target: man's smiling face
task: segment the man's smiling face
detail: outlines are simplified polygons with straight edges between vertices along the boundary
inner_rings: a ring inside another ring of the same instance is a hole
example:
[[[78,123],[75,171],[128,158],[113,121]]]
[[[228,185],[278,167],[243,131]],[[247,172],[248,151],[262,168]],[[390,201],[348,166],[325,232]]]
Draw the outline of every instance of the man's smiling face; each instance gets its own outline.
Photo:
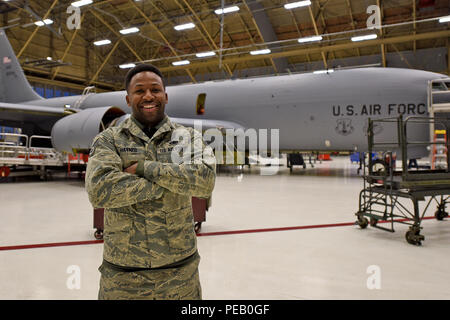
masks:
[[[127,104],[131,107],[133,116],[141,123],[147,126],[151,126],[152,127],[158,124],[164,117],[164,112],[168,99],[162,80],[157,74],[149,71],[143,71],[133,76],[131,80],[127,91],[128,93],[126,97]]]

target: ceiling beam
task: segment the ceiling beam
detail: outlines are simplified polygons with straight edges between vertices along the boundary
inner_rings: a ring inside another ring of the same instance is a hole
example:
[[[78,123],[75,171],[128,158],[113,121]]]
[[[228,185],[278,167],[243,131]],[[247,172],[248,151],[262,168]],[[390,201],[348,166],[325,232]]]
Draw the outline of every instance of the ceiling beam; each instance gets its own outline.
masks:
[[[244,5],[249,13],[257,31],[260,38],[262,42],[264,42],[266,41],[264,36],[259,26],[251,9],[247,3],[246,0],[243,0]],[[274,60],[271,58],[269,58],[270,61],[275,72],[276,73],[278,72],[277,67]],[[259,5],[262,6],[260,3]],[[255,4],[258,5],[257,3]]]
[[[21,49],[17,55],[18,60],[19,59],[35,35],[39,29],[41,27],[37,26],[36,26],[34,30],[26,42]],[[54,7],[58,2],[58,0],[54,0],[51,6],[46,13],[42,19],[43,20],[47,19],[47,18]]]
[[[301,49],[297,49],[269,54],[263,57],[259,56],[248,56],[224,59],[224,62],[229,63],[240,63],[245,61],[271,58],[288,57],[292,56],[319,53],[323,53],[331,51],[335,51],[360,48],[364,47],[386,45],[396,43],[401,43],[420,40],[450,37],[450,30],[444,30],[446,31],[431,32],[412,35],[399,36],[395,37],[356,42],[349,42],[341,44],[319,46]],[[189,68],[197,68],[215,64],[218,63],[212,60],[211,61],[207,61],[200,63],[195,63],[182,67]],[[161,67],[161,71],[166,72],[176,70],[181,68],[173,66],[175,67]]]
[[[95,81],[101,71],[112,55],[117,48],[121,41],[123,41],[123,39],[119,38],[116,42],[113,47],[109,52],[107,56],[104,60],[101,65],[97,70],[93,77],[92,77],[88,83],[89,84],[93,83],[94,79]]]
[[[349,13],[351,21],[352,29],[355,30],[356,30],[356,24],[353,17],[353,13],[351,5],[350,0],[346,0],[347,6],[349,10]],[[361,56],[360,49],[358,48],[356,49],[359,57]],[[416,0],[412,0],[414,1]]]
[[[39,74],[45,76],[45,79],[37,76],[34,78],[30,74],[25,76],[30,79],[34,79],[33,81],[43,83],[50,83],[61,86],[66,87],[73,88],[73,86],[81,86],[84,90],[85,86],[86,80],[85,78],[65,74],[58,77],[60,80],[49,80],[50,71],[45,70],[33,67],[23,66],[22,69],[26,72],[34,74],[34,75]],[[120,90],[115,84],[98,81],[95,81],[92,83],[102,87],[106,90],[110,89],[111,90]],[[70,80],[81,83],[80,84],[72,83],[74,82],[69,82]],[[67,82],[61,79],[67,79]]]
[[[150,25],[150,26],[154,28],[158,34],[160,36],[171,51],[174,56],[178,58],[178,60],[182,60],[178,57],[177,53],[168,40],[161,32],[159,29],[148,17],[135,3],[133,0],[129,0],[129,1],[132,5],[138,12]],[[195,78],[189,69],[190,68],[184,68],[184,69],[194,83],[196,83],[197,82]],[[173,70],[183,70],[180,68],[176,68]],[[140,59],[141,62],[144,59]]]
[[[72,82],[67,82],[55,80],[51,80],[47,78],[38,77],[36,76],[26,75],[27,80],[31,82],[43,84],[48,85],[57,86],[62,88],[66,88],[78,90],[83,91],[86,86],[85,85],[70,83]],[[114,88],[110,84],[111,90],[107,90],[99,88],[95,88],[97,92],[107,92],[112,90]]]
[[[417,17],[416,8],[416,0],[412,0],[413,12],[413,34],[416,34],[416,21]],[[413,51],[415,54],[416,50],[416,41],[413,41]]]
[[[60,60],[64,62],[64,60],[70,49],[78,32],[79,28],[76,28],[72,34],[71,38],[68,44],[67,45],[65,50]],[[58,73],[60,69],[59,65],[58,67],[56,67],[52,74],[51,79],[54,80]],[[80,20],[80,24],[82,23],[85,16],[85,14],[84,12],[81,16]]]
[[[118,32],[100,15],[94,10],[91,9],[90,12],[99,20],[109,29],[120,39],[122,39],[123,42],[127,47],[134,55],[138,60],[138,61],[142,61],[143,60],[140,56],[133,48],[128,42],[126,39],[123,39],[122,35]]]
[[[182,0],[188,9],[198,22],[199,23],[202,30],[198,30],[200,34],[204,40],[213,51],[219,51],[219,49],[209,33],[207,29],[202,21],[189,4],[186,0]],[[229,66],[228,65],[224,65],[227,72],[228,72],[229,76],[232,76],[232,72]],[[175,1],[184,12],[184,8],[175,0]],[[209,40],[209,43],[206,39],[202,33],[206,34],[206,35]],[[231,41],[231,36],[230,39]]]
[[[446,39],[446,44],[448,52],[447,53],[447,73],[450,77],[450,37]]]
[[[386,52],[385,45],[383,42],[380,46],[381,55],[382,59],[382,66],[385,67],[387,66],[386,57]],[[381,5],[380,0],[377,0],[377,5],[380,11],[380,24],[383,25],[383,9]],[[381,38],[383,37],[383,30],[381,27],[379,30]]]
[[[314,16],[312,11],[311,6],[308,6],[308,8],[311,20],[312,20],[313,25],[316,35],[320,35],[319,30],[318,32],[317,24],[316,24]],[[321,51],[322,61],[323,59],[324,68],[326,69],[328,68],[328,64],[326,59],[325,52]],[[319,10],[321,10],[320,7]]]

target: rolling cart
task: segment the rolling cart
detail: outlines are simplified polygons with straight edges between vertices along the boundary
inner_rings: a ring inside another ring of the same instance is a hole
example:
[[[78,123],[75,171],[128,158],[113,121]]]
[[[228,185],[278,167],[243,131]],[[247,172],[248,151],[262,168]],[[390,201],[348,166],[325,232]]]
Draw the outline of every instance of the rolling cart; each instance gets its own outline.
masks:
[[[369,225],[373,227],[394,233],[394,223],[406,224],[410,226],[405,236],[407,242],[414,245],[420,245],[425,238],[420,234],[422,221],[428,208],[434,203],[436,204],[435,219],[441,220],[448,216],[446,209],[450,193],[450,185],[449,158],[446,159],[447,167],[434,170],[428,169],[421,170],[417,169],[409,170],[407,162],[408,158],[408,147],[416,147],[439,144],[447,149],[449,144],[448,138],[441,142],[417,141],[408,140],[407,131],[413,125],[429,125],[440,126],[443,130],[447,130],[448,119],[440,119],[416,117],[409,117],[405,119],[401,116],[399,117],[373,120],[369,119],[368,132],[368,154],[372,154],[375,149],[385,149],[382,158],[374,160],[371,156],[364,159],[363,174],[364,185],[359,195],[359,208],[356,214],[357,218],[356,224],[363,229]],[[397,138],[390,142],[374,142],[374,123],[385,125],[389,123],[397,126]],[[397,150],[401,155],[402,166],[400,170],[396,170],[392,163]],[[412,207],[401,203],[400,199],[409,199],[412,203]],[[420,201],[425,201],[425,207],[421,212],[419,204]],[[382,222],[390,223],[390,227],[383,227],[378,224]]]
[[[200,232],[202,222],[206,221],[206,212],[209,206],[209,199],[204,199],[200,198],[192,197],[192,204],[194,219],[194,224],[195,222],[194,228],[196,233]],[[93,225],[94,229],[96,229],[94,233],[94,237],[98,240],[103,239],[104,223],[104,208],[98,208],[93,210]]]

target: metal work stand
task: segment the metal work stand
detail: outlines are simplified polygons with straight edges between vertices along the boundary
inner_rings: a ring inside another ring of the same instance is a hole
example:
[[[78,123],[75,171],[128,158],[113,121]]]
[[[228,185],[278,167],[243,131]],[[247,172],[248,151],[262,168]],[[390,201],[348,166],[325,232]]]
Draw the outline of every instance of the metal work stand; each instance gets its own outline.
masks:
[[[407,125],[413,123],[428,123],[439,124],[432,118],[426,118],[410,117],[404,120],[401,116],[397,118],[393,118],[373,120],[369,119],[368,134],[368,152],[370,156],[376,147],[385,148],[392,150],[401,150],[402,170],[395,170],[393,164],[393,151],[384,151],[382,159],[373,160],[371,156],[364,159],[363,173],[364,186],[359,195],[359,205],[356,224],[363,229],[369,225],[373,227],[394,233],[394,223],[399,223],[411,225],[405,236],[407,242],[414,245],[420,245],[425,238],[420,234],[422,221],[428,208],[433,203],[438,204],[435,213],[435,219],[441,220],[448,216],[446,209],[450,193],[450,184],[449,159],[447,159],[447,168],[436,170],[408,170],[407,155],[408,146],[428,145],[439,142],[429,142],[407,141]],[[393,142],[374,143],[374,122],[388,122],[396,124],[398,129],[398,139]],[[411,199],[413,210],[409,209],[398,200],[403,199]],[[426,205],[421,213],[419,205],[419,201],[426,201]],[[378,224],[382,223],[390,223],[390,227],[383,227]],[[448,138],[445,142],[439,143],[449,146]],[[440,123],[440,125],[446,126],[446,122]]]

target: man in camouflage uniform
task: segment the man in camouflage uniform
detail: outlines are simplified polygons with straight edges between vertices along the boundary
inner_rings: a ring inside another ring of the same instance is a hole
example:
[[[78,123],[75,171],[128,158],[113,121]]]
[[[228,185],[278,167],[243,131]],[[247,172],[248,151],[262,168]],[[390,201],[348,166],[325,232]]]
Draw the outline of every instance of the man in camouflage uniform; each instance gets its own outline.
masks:
[[[129,71],[126,78],[127,102],[132,110],[132,116],[116,127],[107,128],[94,139],[86,173],[86,188],[92,205],[96,208],[105,208],[104,223],[104,241],[103,262],[99,269],[101,273],[99,299],[201,299],[201,289],[198,271],[199,260],[191,201],[191,197],[210,198],[215,182],[215,159],[211,148],[204,144],[200,133],[190,128],[186,128],[171,122],[163,110],[168,99],[160,70],[150,65],[139,65]],[[175,133],[180,131],[185,132],[182,149]],[[193,159],[179,163],[177,155],[180,150],[184,151],[183,159]],[[185,148],[190,143],[191,148]]]

